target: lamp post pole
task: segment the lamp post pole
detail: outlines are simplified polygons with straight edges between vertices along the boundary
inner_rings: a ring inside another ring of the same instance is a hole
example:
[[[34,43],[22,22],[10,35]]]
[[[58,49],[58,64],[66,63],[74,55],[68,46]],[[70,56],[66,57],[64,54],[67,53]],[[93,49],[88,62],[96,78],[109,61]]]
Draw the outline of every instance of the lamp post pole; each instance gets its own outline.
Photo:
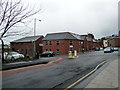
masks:
[[[34,56],[33,54],[35,60],[36,54],[36,46],[35,42],[36,30],[36,20],[40,21],[41,23],[41,20],[35,18],[34,21]]]
[[[35,42],[36,30],[36,17],[34,20],[34,55],[33,56],[35,60],[36,52],[36,47]]]

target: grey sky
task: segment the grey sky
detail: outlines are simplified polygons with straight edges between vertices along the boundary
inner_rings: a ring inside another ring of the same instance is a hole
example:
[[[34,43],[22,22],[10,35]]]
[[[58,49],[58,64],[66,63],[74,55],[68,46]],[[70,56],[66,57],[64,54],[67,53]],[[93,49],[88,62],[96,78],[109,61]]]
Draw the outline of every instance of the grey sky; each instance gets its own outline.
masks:
[[[30,22],[28,22],[26,23],[28,27],[25,27],[25,31],[30,30],[31,32],[32,33],[28,35],[33,35],[33,18],[41,19],[42,20],[41,22],[37,21],[36,30],[36,34],[39,35],[44,35],[44,37],[47,33],[51,33],[58,32],[67,31],[76,33],[81,34],[93,33],[95,36],[95,38],[100,38],[104,36],[108,36],[114,34],[116,34],[118,31],[118,1],[120,0],[21,0],[24,2],[22,3],[28,4],[32,7],[34,4],[36,9],[41,7],[41,12],[36,15],[32,17],[30,17]],[[6,37],[6,42],[12,41],[16,39],[18,39],[17,38],[11,37],[8,40]],[[19,38],[23,36],[21,36],[17,37]],[[21,28],[20,26],[19,28]]]

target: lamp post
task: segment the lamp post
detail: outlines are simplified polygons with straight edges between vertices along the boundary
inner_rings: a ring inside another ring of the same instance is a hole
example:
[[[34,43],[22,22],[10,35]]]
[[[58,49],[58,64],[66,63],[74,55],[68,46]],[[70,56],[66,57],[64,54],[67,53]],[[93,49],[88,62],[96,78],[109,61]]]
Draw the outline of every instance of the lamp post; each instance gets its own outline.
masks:
[[[35,60],[36,52],[36,46],[35,42],[36,30],[36,20],[40,21],[41,23],[41,20],[35,18],[34,21],[34,58]]]

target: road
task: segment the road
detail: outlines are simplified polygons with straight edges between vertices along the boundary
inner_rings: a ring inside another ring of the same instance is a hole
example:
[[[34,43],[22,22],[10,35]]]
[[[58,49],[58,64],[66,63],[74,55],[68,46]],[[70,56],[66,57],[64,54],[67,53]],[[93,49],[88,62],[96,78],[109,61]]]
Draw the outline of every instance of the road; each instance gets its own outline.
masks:
[[[91,70],[97,65],[103,61],[107,60],[107,62],[111,62],[110,61],[115,59],[118,58],[118,52],[109,53],[105,53],[104,55],[103,51],[96,51],[94,52],[90,52],[83,54],[79,55],[79,58],[75,59],[66,59],[63,61],[53,65],[42,68],[38,68],[27,71],[22,72],[5,76],[2,77],[3,82],[2,84],[3,88],[54,88],[52,87],[64,88],[74,82],[74,80],[76,80],[78,76],[81,77],[87,73]]]

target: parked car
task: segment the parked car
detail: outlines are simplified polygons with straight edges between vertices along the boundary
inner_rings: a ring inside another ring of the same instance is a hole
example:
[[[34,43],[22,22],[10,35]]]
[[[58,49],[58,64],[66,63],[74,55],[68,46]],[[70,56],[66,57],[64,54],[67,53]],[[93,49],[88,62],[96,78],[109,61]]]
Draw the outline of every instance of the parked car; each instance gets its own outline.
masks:
[[[104,49],[104,53],[109,53],[113,52],[113,48],[112,47],[108,47]]]
[[[100,48],[95,48],[95,51],[100,51]]]
[[[20,54],[16,52],[5,52],[4,55],[4,59],[7,60],[12,60],[13,61],[17,59],[23,59],[25,56],[22,54]]]
[[[113,50],[114,51],[118,51],[118,48],[114,47]]]
[[[52,57],[56,54],[53,53],[53,51],[47,51],[43,52],[40,56],[41,57]]]

